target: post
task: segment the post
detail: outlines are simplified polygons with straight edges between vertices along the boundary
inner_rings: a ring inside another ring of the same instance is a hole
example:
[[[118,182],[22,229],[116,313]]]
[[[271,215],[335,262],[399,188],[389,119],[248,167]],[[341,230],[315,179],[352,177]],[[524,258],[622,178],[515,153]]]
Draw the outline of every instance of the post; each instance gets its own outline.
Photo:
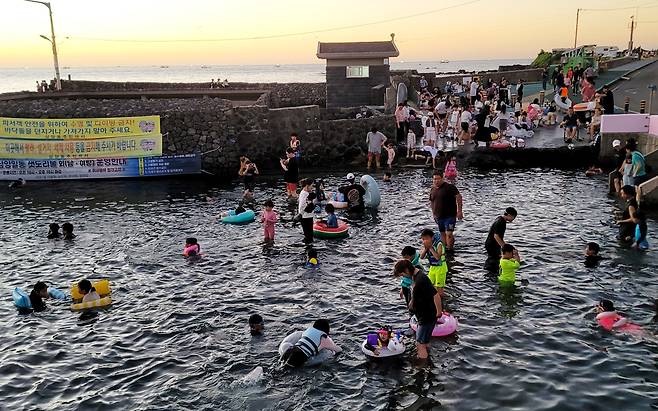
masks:
[[[540,105],[543,105],[545,98],[545,91],[541,90],[539,93],[539,101]]]
[[[634,20],[634,16],[631,16],[630,38],[628,48],[628,56],[630,56],[632,55],[633,45],[633,35],[635,24]]]
[[[652,114],[652,104],[654,95],[656,91],[657,87],[655,84],[651,84],[653,85],[649,85],[648,87],[650,91],[649,96],[649,104],[648,113],[651,114]]]
[[[626,96],[624,100],[624,112],[627,113],[629,112],[630,101],[630,97]]]
[[[646,100],[641,100],[640,103],[640,113],[642,114],[646,113]]]
[[[576,48],[577,46],[578,29],[579,21],[579,13],[581,10],[579,7],[577,10],[576,22],[575,29],[574,46],[572,47]]]
[[[49,12],[49,16],[51,28],[51,37],[49,40],[46,36],[41,36],[47,39],[51,42],[53,54],[55,70],[56,88],[59,92],[61,89],[61,83],[57,52],[55,35],[51,4],[47,2],[35,0],[25,0],[25,1],[42,4],[48,8]]]

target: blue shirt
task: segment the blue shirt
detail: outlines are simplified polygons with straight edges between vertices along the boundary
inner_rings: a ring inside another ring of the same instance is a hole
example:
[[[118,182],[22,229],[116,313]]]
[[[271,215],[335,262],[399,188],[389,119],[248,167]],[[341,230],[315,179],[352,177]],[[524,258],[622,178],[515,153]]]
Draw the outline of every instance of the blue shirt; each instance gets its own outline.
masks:
[[[333,213],[331,213],[327,215],[326,225],[330,228],[337,228],[338,226],[338,221],[336,215]]]

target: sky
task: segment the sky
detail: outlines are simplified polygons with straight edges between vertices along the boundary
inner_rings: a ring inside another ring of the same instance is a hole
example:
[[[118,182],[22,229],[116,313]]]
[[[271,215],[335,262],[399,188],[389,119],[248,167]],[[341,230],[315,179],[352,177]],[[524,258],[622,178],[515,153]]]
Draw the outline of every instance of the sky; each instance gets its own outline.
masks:
[[[367,41],[388,40],[393,32],[400,52],[399,61],[460,60],[534,57],[539,50],[573,46],[576,8],[587,9],[580,13],[579,44],[617,45],[623,50],[628,45],[630,16],[636,14],[638,23],[634,34],[635,44],[648,48],[658,48],[658,0],[559,0],[529,2],[525,0],[447,0],[423,2],[334,0],[330,1],[304,0],[51,0],[54,18],[60,66],[243,64],[289,64],[324,63],[315,56],[318,41]],[[0,27],[0,67],[45,67],[52,64],[51,46],[38,35],[51,36],[46,6],[18,0],[2,0],[2,23]],[[316,32],[306,34],[259,40],[245,38],[279,35],[301,32]],[[590,10],[640,6],[637,10]],[[223,41],[186,41],[228,38],[241,40]],[[148,41],[178,40],[176,42],[137,42],[133,40]],[[411,15],[416,16],[393,21],[389,20]]]

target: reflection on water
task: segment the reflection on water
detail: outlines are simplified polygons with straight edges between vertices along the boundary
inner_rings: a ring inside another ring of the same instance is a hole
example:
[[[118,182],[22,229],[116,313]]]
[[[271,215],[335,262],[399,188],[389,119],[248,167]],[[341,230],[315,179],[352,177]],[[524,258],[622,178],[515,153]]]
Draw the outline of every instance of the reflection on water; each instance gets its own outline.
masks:
[[[263,244],[261,225],[225,226],[216,222],[220,211],[237,206],[241,189],[190,180],[119,181],[34,183],[14,192],[0,187],[0,236],[3,298],[0,307],[0,401],[2,408],[83,409],[338,409],[563,409],[645,409],[658,406],[655,339],[612,335],[596,327],[592,307],[601,297],[613,299],[619,310],[655,334],[653,299],[658,295],[655,251],[642,254],[617,247],[613,228],[603,225],[617,205],[605,196],[606,182],[563,171],[464,172],[457,183],[465,198],[465,220],[457,227],[455,260],[451,262],[445,304],[461,323],[455,337],[433,340],[430,362],[416,363],[413,349],[395,361],[366,361],[358,346],[369,329],[386,323],[403,330],[409,321],[390,270],[404,245],[419,245],[420,230],[433,226],[426,199],[431,175],[418,169],[394,174],[394,182],[382,186],[382,205],[378,211],[348,218],[352,227],[349,239],[315,242],[323,265],[317,270],[303,270],[305,254],[300,227],[292,224],[296,206],[286,204],[282,182],[263,180],[257,190],[259,202],[272,196],[280,213],[274,246]],[[48,311],[35,315],[19,315],[9,298],[13,286],[26,287],[41,279],[65,289],[82,277],[111,279],[115,304],[95,315],[72,313],[64,302],[50,301]],[[346,350],[334,360],[320,367],[301,370],[282,370],[277,367],[277,346],[283,337],[321,317],[330,319],[334,340]],[[520,249],[525,262],[518,274],[529,283],[504,292],[485,273],[483,243],[492,220],[509,204],[519,209],[519,217],[508,228],[505,239]],[[73,243],[44,239],[51,221],[74,223],[78,236]],[[581,254],[586,240],[601,243],[605,258],[596,268],[585,268]],[[197,260],[181,258],[184,238],[197,237],[205,255]],[[265,317],[265,335],[255,338],[248,333],[247,318],[256,311]],[[266,370],[262,384],[232,384],[260,364]],[[342,183],[342,174],[327,177],[330,188]],[[649,235],[658,232],[658,224],[649,220]]]

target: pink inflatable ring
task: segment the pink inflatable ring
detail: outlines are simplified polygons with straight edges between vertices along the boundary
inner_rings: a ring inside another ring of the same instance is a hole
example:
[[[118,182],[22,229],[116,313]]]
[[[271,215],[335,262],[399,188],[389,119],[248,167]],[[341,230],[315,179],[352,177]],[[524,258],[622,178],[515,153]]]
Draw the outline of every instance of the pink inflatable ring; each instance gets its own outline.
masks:
[[[455,332],[457,328],[458,324],[457,319],[447,312],[443,312],[440,318],[437,319],[437,322],[432,332],[432,336],[437,337],[446,336],[451,334]],[[411,329],[415,332],[418,327],[418,322],[415,315],[410,318],[410,325]]]

